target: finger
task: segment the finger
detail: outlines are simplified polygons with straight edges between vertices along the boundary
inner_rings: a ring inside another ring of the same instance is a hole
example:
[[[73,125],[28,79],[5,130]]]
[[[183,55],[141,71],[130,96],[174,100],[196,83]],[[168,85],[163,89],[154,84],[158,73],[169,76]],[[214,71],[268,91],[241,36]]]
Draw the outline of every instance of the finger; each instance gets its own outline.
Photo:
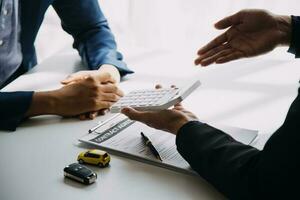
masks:
[[[180,101],[179,103],[177,103],[173,106],[182,106],[182,103]]]
[[[98,111],[98,115],[104,115],[110,110],[108,109],[102,109]]]
[[[176,108],[184,107],[183,106],[181,102],[179,103],[177,103],[173,106]]]
[[[73,82],[77,82],[78,81],[86,79],[85,78],[85,76],[69,75],[71,76],[69,76],[65,79],[60,82],[65,85],[69,84]]]
[[[238,52],[234,52],[234,53],[224,56],[221,57],[216,60],[216,63],[219,64],[225,63],[230,61],[240,59],[238,58],[246,57],[242,54],[244,53]]]
[[[181,111],[185,110],[181,103],[177,103],[176,106],[175,104],[173,110]]]
[[[202,60],[200,64],[203,66],[207,66],[215,62],[216,62],[217,59],[221,57],[224,57],[228,55],[233,53],[233,50],[231,49],[228,49],[224,50],[212,56]]]
[[[89,119],[95,119],[97,117],[98,113],[97,111],[92,111],[94,112],[89,112],[88,115]]]
[[[114,93],[102,93],[100,99],[104,101],[116,102],[122,97]]]
[[[155,86],[155,89],[159,89],[163,88],[162,85],[158,84]],[[172,85],[169,87],[173,88],[177,88],[176,85]]]
[[[203,47],[198,51],[198,55],[200,55],[204,54],[208,51],[220,45],[221,45],[227,41],[227,38],[226,33],[224,33],[220,35],[214,39],[206,45]]]
[[[64,80],[61,81],[62,84],[69,84],[67,83],[71,82],[72,76],[71,75],[67,76]]]
[[[61,81],[61,84],[65,85],[69,85],[74,84],[77,82],[75,81],[65,82]]]
[[[102,83],[116,83],[116,81],[112,76],[110,73],[101,73],[99,76],[99,81]]]
[[[227,28],[231,26],[240,24],[242,20],[240,12],[236,13],[236,14],[226,17],[223,19],[219,21],[215,24],[215,28],[219,29],[223,29]]]
[[[214,48],[201,55],[195,60],[195,64],[197,65],[201,64],[202,60],[203,60],[216,54],[224,50],[229,48],[229,45],[227,44],[223,44],[225,45],[221,45]]]
[[[114,93],[121,97],[125,95],[124,94],[115,84],[107,83],[108,84],[103,84],[99,86],[101,91],[105,93]]]
[[[145,123],[149,122],[148,121],[148,117],[149,119],[150,112],[146,112],[146,111],[144,112],[138,111],[132,108],[130,108],[126,107],[128,108],[124,108],[121,110],[121,114],[122,113],[128,117],[132,120],[139,121]]]
[[[109,109],[114,103],[115,102],[105,101],[100,100],[96,102],[96,106],[91,110],[96,110]]]
[[[157,84],[155,87],[155,89],[161,89],[162,87],[162,85],[161,84]]]
[[[79,117],[80,120],[86,120],[86,114],[80,114]]]

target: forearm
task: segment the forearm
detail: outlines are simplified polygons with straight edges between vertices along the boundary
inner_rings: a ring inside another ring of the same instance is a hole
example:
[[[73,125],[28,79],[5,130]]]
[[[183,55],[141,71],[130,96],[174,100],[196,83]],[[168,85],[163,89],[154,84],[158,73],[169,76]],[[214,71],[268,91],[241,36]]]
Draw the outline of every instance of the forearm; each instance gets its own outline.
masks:
[[[251,185],[255,184],[252,179],[248,178],[251,176],[253,163],[255,163],[256,159],[260,152],[256,149],[250,146],[245,145],[236,141],[231,137],[225,133],[206,124],[199,123],[194,121],[195,122],[190,122],[184,125],[178,132],[176,142],[179,153],[187,160],[193,169],[209,182],[215,186],[221,192],[231,199],[251,199],[250,195],[254,194],[253,193]]]
[[[99,69],[99,66],[108,65],[114,66],[119,72],[120,76],[124,76],[128,74],[134,73],[127,66],[123,59],[123,55],[117,51],[117,47],[114,38],[111,33],[109,28],[105,26],[105,27],[90,28],[93,29],[100,29],[98,33],[91,32],[94,34],[92,34],[87,31],[85,34],[88,39],[84,41],[78,41],[78,44],[73,46],[78,50],[83,62],[89,69],[94,70]]]
[[[56,11],[60,17],[62,21],[63,29],[72,35],[74,39],[73,47],[78,50],[83,62],[92,70],[98,70],[99,66],[106,64],[114,65],[120,72],[121,76],[125,75],[129,73],[133,73],[122,60],[123,58],[122,54],[117,51],[117,46],[113,35],[108,25],[107,21],[102,12],[100,8],[97,0],[82,1],[64,0],[60,0],[58,1],[54,1],[53,5]]]
[[[34,95],[33,93],[31,104],[25,116],[27,117],[31,117],[41,115],[47,115],[56,114],[56,109],[55,111],[56,106],[56,102],[57,100],[55,96],[55,92],[53,91],[48,91],[46,92],[34,92]]]

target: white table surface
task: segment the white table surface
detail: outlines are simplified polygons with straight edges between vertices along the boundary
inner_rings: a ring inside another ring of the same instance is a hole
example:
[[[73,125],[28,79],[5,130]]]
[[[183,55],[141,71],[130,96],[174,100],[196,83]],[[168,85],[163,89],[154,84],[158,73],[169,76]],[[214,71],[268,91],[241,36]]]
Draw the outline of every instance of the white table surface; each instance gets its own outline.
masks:
[[[185,199],[226,199],[210,185],[199,177],[179,173],[113,155],[110,167],[105,169],[91,168],[98,173],[97,183],[87,186],[63,178],[63,168],[67,165],[76,161],[77,154],[87,147],[76,141],[100,120],[105,120],[109,115],[90,121],[80,121],[76,119],[64,119],[54,116],[37,117],[26,121],[14,132],[0,132],[0,149],[1,153],[0,166],[0,200],[11,200],[28,199],[32,200],[77,199],[97,200],[102,199]],[[126,55],[127,62],[136,73],[125,78],[120,86],[125,92],[138,88],[146,88],[153,87],[155,83],[172,84],[180,85],[193,77],[198,77],[204,84],[185,101],[185,106],[196,113],[200,119],[219,122],[245,128],[256,129],[260,131],[259,139],[253,145],[261,149],[269,135],[280,126],[291,102],[296,96],[300,71],[299,61],[295,61],[291,55],[286,54],[282,48],[266,56],[203,69],[193,66],[194,51],[174,52],[160,50],[146,51],[132,51],[133,53]],[[59,81],[71,73],[83,69],[78,55],[73,49],[61,52],[45,61],[27,74],[22,76],[1,91],[31,90],[46,90],[60,87]]]

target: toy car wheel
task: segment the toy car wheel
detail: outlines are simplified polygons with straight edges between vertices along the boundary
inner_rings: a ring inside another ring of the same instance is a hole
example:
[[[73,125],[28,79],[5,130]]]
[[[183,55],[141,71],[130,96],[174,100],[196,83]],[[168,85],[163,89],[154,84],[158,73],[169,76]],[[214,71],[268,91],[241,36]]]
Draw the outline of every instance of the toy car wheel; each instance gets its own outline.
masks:
[[[90,180],[84,180],[83,183],[87,185],[90,184],[89,181]]]
[[[106,167],[110,166],[109,165],[109,163],[107,163],[103,166]]]
[[[99,168],[100,167],[104,167],[104,165],[102,163],[98,163]]]
[[[82,164],[85,162],[81,159],[77,161],[81,164]]]

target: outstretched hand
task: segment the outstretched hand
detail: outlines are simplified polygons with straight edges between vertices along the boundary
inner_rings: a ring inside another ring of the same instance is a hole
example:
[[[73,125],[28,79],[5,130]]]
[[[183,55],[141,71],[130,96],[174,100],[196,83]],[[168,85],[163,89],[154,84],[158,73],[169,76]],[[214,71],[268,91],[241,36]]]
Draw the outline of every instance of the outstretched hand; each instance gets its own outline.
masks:
[[[166,131],[171,133],[176,134],[183,125],[190,121],[193,121],[198,120],[196,116],[192,113],[184,109],[182,105],[178,103],[171,109],[164,110],[158,111],[138,111],[132,108],[124,108],[121,112],[130,118],[130,119],[141,122],[149,126],[157,129]],[[156,89],[160,89],[161,87],[162,86],[158,85],[157,84]]]
[[[181,104],[176,104],[173,109],[157,111],[138,111],[132,108],[126,108],[122,109],[122,113],[129,117],[130,119],[141,122],[153,128],[166,131],[172,133],[176,135],[181,127],[188,122],[191,121],[197,120],[197,117],[193,114],[182,107]]]
[[[215,24],[215,27],[220,30],[228,28],[229,29],[207,44],[198,51],[198,57],[195,61],[195,64],[205,66],[215,63],[223,63],[242,58],[256,56],[269,52],[279,45],[288,45],[290,41],[291,29],[291,17],[287,16],[275,15],[264,10],[252,9],[248,10],[243,10],[233,15],[226,17]]]

